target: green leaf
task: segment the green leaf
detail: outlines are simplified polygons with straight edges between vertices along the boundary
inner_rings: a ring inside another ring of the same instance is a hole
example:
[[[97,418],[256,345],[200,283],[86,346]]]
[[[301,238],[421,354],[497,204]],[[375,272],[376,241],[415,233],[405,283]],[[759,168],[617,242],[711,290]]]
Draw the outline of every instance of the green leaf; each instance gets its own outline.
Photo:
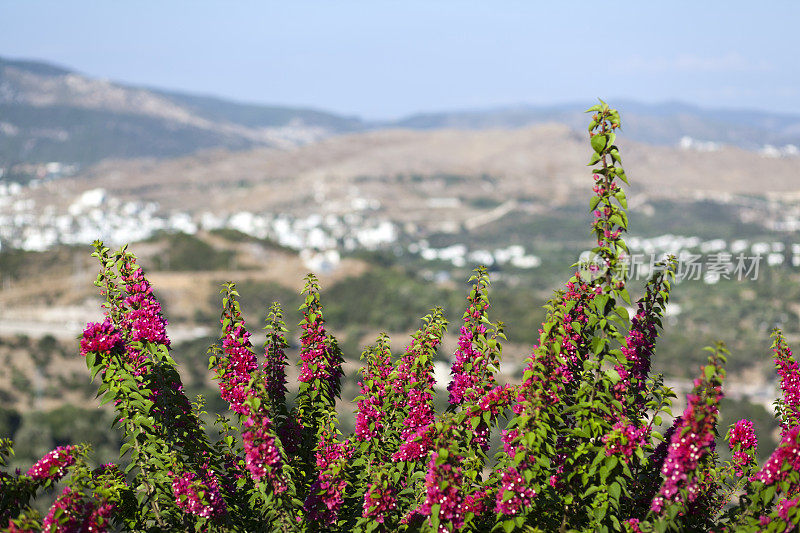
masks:
[[[775,486],[771,485],[764,491],[763,495],[763,499],[762,501],[766,503],[764,504],[769,504],[773,500],[776,490]]]
[[[593,149],[599,154],[601,154],[605,148],[607,144],[607,136],[603,134],[598,134],[591,137],[590,142]]]
[[[626,196],[624,191],[620,189],[614,195],[614,196],[620,204],[623,209],[627,209],[627,201]]]
[[[615,224],[621,227],[625,228],[626,226],[621,215],[618,213],[614,213],[608,219],[610,223]]]
[[[627,289],[625,288],[624,288],[617,291],[620,297],[629,305],[631,305],[631,301],[630,296]]]

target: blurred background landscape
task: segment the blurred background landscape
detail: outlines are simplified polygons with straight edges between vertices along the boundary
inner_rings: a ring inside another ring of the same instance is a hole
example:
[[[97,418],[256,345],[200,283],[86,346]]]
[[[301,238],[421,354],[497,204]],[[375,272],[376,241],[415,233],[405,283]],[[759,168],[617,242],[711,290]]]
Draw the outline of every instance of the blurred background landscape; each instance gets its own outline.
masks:
[[[502,380],[518,380],[544,315],[542,304],[571,274],[572,266],[593,244],[589,234],[591,185],[586,109],[600,96],[622,112],[623,128],[618,140],[629,179],[630,248],[647,262],[668,253],[696,257],[705,266],[759,256],[758,271],[743,279],[706,270],[675,285],[654,364],[681,397],[705,357],[701,348],[722,339],[731,350],[720,433],[742,416],[755,420],[766,455],[776,430],[771,411],[777,388],[770,351],[770,330],[779,325],[796,346],[800,336],[800,107],[797,60],[781,45],[797,7],[785,2],[772,13],[697,8],[690,14],[620,8],[620,32],[613,54],[582,53],[598,47],[591,25],[566,12],[536,14],[516,2],[498,15],[470,2],[462,11],[447,2],[433,8],[342,4],[339,14],[315,2],[306,8],[249,5],[254,18],[241,6],[225,11],[211,2],[172,5],[161,12],[148,3],[140,13],[107,6],[70,11],[49,2],[33,32],[31,6],[9,2],[0,44],[0,435],[15,439],[18,465],[25,467],[58,444],[91,441],[98,462],[118,459],[112,411],[99,408],[76,341],[86,322],[102,318],[91,241],[128,246],[139,258],[164,305],[174,350],[189,395],[203,394],[210,414],[226,409],[207,370],[207,347],[217,339],[221,283],[235,281],[257,346],[266,308],[276,299],[284,306],[295,361],[302,277],[311,270],[320,277],[326,317],[347,358],[342,410],[353,410],[360,353],[382,330],[391,334],[397,354],[432,306],[443,305],[451,327],[436,367],[440,387],[444,390],[472,268],[486,264],[492,276],[492,318],[507,324]],[[554,19],[542,37],[526,36],[537,15]],[[750,27],[748,48],[719,27]],[[544,55],[535,39],[553,39],[564,46]],[[673,19],[673,35],[650,21]],[[178,47],[173,25],[180,21],[186,30]],[[640,297],[643,280],[632,282],[632,297]]]

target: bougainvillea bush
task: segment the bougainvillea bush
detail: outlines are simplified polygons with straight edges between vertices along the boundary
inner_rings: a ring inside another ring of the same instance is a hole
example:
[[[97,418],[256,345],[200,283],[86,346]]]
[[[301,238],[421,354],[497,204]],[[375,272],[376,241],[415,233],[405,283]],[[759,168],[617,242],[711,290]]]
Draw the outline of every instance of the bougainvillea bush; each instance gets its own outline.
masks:
[[[625,267],[626,195],[620,184],[627,182],[614,136],[621,123],[618,112],[601,103],[590,109],[589,135],[594,186],[590,204],[595,260],[575,267],[574,275],[546,302],[546,316],[519,383],[505,383],[498,373],[505,338],[501,322],[492,322],[487,271],[478,267],[472,279],[447,388],[448,409],[436,413],[433,362],[447,328],[441,308],[431,310],[400,356],[392,354],[385,334],[363,352],[354,434],[342,435],[336,409],[345,360],[334,336],[327,329],[317,280],[309,274],[303,293],[298,394],[287,404],[285,312],[276,303],[267,312],[264,348],[253,347],[232,283],[223,288],[220,341],[209,349],[209,364],[230,411],[206,428],[202,401],[186,397],[166,332],[167,321],[143,271],[125,247],[116,253],[95,242],[100,268],[97,284],[105,298],[103,322],[87,324],[79,345],[102,403],[114,406],[117,429],[124,434],[119,463],[89,468],[87,447],[79,444],[54,449],[25,472],[0,471],[0,523],[10,531],[330,531],[334,532],[455,531],[786,531],[800,521],[800,368],[782,334],[776,331],[773,349],[783,395],[775,404],[781,430],[781,443],[761,468],[756,462],[756,440],[751,422],[742,419],[727,430],[717,425],[727,351],[722,344],[709,348],[708,363],[699,371],[682,413],[670,413],[672,393],[650,367],[677,263],[672,257],[657,265],[638,302],[630,303]],[[714,443],[723,432],[731,449],[731,461],[721,462]],[[35,511],[35,499],[42,496],[56,499],[44,517]],[[12,452],[10,441],[1,441],[0,467]],[[490,453],[491,434],[501,436],[498,453]]]

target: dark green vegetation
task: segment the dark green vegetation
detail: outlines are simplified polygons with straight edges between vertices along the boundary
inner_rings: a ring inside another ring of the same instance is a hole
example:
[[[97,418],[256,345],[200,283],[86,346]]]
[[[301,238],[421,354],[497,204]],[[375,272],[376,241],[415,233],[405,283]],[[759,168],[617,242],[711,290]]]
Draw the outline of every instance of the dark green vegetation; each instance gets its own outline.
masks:
[[[12,438],[17,444],[14,463],[21,468],[27,468],[42,456],[57,446],[61,446],[80,441],[90,444],[95,452],[95,460],[98,465],[103,463],[117,461],[121,439],[117,431],[112,430],[113,415],[110,411],[66,405],[49,411],[32,411],[21,414],[11,409],[0,408],[0,434]]]
[[[218,250],[209,243],[194,236],[181,233],[168,233],[155,236],[152,240],[163,240],[167,242],[162,253],[154,257],[152,266],[155,270],[168,271],[204,271],[211,270],[232,269],[236,267],[234,260],[235,254],[229,250]]]

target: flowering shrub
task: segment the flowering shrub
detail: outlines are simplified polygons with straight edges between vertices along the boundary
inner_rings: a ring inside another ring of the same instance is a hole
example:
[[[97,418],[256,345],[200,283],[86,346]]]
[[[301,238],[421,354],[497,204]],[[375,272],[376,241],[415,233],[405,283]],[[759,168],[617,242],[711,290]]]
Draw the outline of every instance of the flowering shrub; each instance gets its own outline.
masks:
[[[74,446],[60,446],[47,454],[29,469],[27,473],[33,480],[40,481],[49,479],[55,481],[63,477],[66,473],[67,468],[75,462],[73,454]]]
[[[86,325],[79,346],[102,402],[113,405],[124,442],[120,451],[126,471],[112,465],[89,469],[85,445],[58,447],[25,472],[0,470],[0,526],[9,531],[330,531],[334,532],[413,531],[787,531],[800,521],[800,368],[780,331],[772,347],[783,395],[776,403],[782,442],[759,470],[752,422],[740,420],[727,432],[732,461],[722,462],[715,449],[727,351],[721,344],[711,348],[707,365],[701,368],[682,413],[665,426],[674,394],[650,368],[676,268],[674,257],[658,264],[639,301],[632,304],[624,267],[627,198],[619,183],[627,183],[615,137],[620,115],[603,103],[593,107],[589,132],[594,184],[590,206],[595,260],[579,267],[546,304],[546,316],[519,383],[507,383],[499,372],[504,338],[502,323],[492,322],[488,273],[481,267],[475,271],[459,331],[444,411],[436,413],[433,362],[448,327],[440,308],[430,311],[402,354],[393,354],[385,333],[363,352],[353,435],[342,435],[336,410],[345,360],[336,340],[327,328],[319,285],[312,275],[307,276],[302,307],[298,393],[293,403],[287,403],[287,342],[283,311],[277,303],[268,310],[263,351],[253,347],[233,283],[223,286],[220,340],[209,349],[209,364],[230,411],[205,428],[201,402],[188,401],[171,351],[162,308],[135,257],[124,247],[116,253],[95,242],[100,271],[96,283],[105,298],[103,321]],[[58,494],[44,518],[33,508],[34,500],[59,483]],[[11,441],[1,440],[0,468],[12,452]],[[491,435],[499,437],[499,450],[490,458]]]

